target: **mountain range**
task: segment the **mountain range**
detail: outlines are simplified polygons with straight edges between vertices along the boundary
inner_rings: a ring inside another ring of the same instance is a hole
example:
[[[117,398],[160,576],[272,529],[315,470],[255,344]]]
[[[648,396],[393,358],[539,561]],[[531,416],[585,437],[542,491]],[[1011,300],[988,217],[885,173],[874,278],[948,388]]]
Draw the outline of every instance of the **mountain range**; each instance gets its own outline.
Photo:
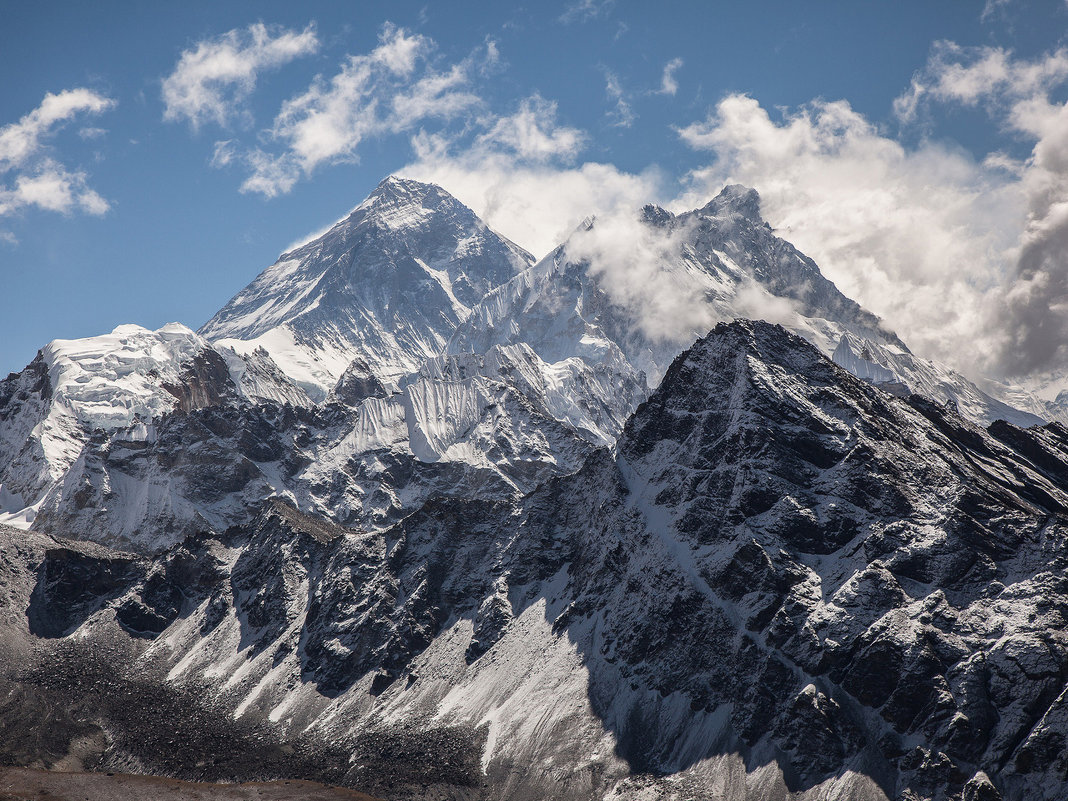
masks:
[[[196,332],[176,323],[153,331],[127,324],[102,337],[50,342],[26,369],[0,382],[0,590],[3,636],[0,754],[6,763],[234,781],[286,777],[342,784],[388,798],[1061,798],[1068,783],[1065,537],[1068,532],[1068,436],[1058,405],[989,381],[982,386],[918,355],[764,222],[755,190],[730,185],[702,208],[679,214],[648,205],[628,221],[589,219],[540,261],[499,235],[440,187],[391,177],[327,233],[283,255]]]

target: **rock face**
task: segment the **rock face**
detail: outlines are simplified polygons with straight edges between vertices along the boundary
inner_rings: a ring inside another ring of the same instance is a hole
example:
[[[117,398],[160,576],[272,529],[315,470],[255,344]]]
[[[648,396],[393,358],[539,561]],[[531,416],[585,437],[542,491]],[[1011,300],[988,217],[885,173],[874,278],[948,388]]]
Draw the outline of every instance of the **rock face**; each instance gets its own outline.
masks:
[[[91,728],[114,732],[126,683],[102,684],[107,667],[87,668],[74,679],[56,666],[112,659],[142,677],[141,691],[198,701],[165,705],[149,730],[187,730],[198,717],[225,722],[235,738],[258,738],[260,755],[236,763],[222,746],[218,764],[344,783],[390,798],[769,798],[1061,798],[1066,785],[1064,692],[1068,682],[1066,539],[1068,528],[1068,431],[1058,424],[1025,430],[1004,422],[980,429],[943,404],[889,395],[841,369],[801,338],[768,323],[740,321],[719,326],[673,362],[659,387],[627,422],[615,448],[591,450],[578,471],[541,481],[530,494],[499,499],[437,498],[385,528],[359,531],[311,517],[280,500],[269,501],[250,524],[193,538],[149,561],[5,530],[0,571],[8,591],[5,649],[32,640],[22,609],[34,609],[36,650],[4,661],[34,692],[5,702],[23,710],[87,694],[50,748],[57,759]],[[135,759],[142,769],[201,779],[222,767],[200,764],[147,734],[100,744],[94,757],[107,766]]]
[[[433,496],[507,497],[529,491],[547,476],[574,470],[598,440],[598,433],[555,418],[552,407],[560,387],[547,387],[535,357],[523,348],[497,349],[482,357],[450,358],[432,362],[389,395],[377,380],[350,369],[329,402],[316,406],[298,402],[303,395],[292,383],[265,384],[263,371],[254,388],[273,386],[286,401],[247,394],[248,372],[263,367],[265,356],[255,354],[236,377],[226,366],[239,356],[212,347],[187,331],[202,347],[183,359],[136,362],[138,386],[108,385],[108,396],[96,404],[119,408],[130,418],[113,421],[81,411],[61,381],[54,390],[43,357],[0,385],[5,425],[0,437],[0,506],[9,522],[143,552],[163,550],[200,529],[218,531],[251,520],[264,498],[281,495],[300,507],[348,525],[381,528]],[[584,386],[572,380],[573,397],[583,399]],[[596,397],[584,404],[598,414]],[[148,402],[158,404],[163,411],[148,412]]]

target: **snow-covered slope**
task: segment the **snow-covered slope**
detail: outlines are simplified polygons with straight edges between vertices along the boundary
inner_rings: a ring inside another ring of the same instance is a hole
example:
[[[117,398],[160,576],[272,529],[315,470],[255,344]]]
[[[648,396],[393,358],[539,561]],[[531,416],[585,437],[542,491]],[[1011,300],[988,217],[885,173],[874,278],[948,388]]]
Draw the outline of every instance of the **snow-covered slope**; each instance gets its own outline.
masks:
[[[29,524],[43,492],[66,475],[80,455],[85,443],[94,431],[111,431],[146,423],[179,406],[186,369],[211,349],[208,343],[180,324],[170,324],[154,332],[134,325],[121,325],[107,335],[77,340],[56,340],[45,347],[26,370],[5,380],[0,391],[0,483],[6,495],[4,513],[12,519]],[[223,389],[216,388],[197,399],[210,403],[220,400]]]
[[[375,529],[389,524],[434,497],[507,498],[530,491],[550,475],[575,471],[595,444],[607,441],[596,425],[605,401],[569,373],[546,385],[544,367],[527,348],[496,349],[484,357],[435,359],[391,395],[373,388],[314,408],[295,401],[305,397],[294,385],[283,383],[266,354],[253,352],[248,359],[209,345],[192,332],[171,327],[161,333],[126,327],[105,338],[51,345],[28,369],[0,384],[0,417],[5,435],[0,463],[0,503],[8,523],[154,553],[199,530],[221,531],[249,520],[265,497],[282,496],[309,512],[350,525]],[[570,424],[557,421],[552,411],[562,395],[584,399],[585,417]],[[49,364],[55,364],[56,380],[49,380]],[[259,393],[252,399],[240,393],[251,389]]]
[[[429,358],[437,355],[458,324],[485,293],[530,265],[532,256],[492,231],[472,212],[438,186],[389,177],[347,217],[321,237],[283,255],[202,327],[201,335],[244,353],[260,346],[317,401],[325,397],[353,360],[359,358],[380,381],[390,382],[416,370]]]
[[[1009,397],[1018,407],[997,398],[993,393],[1008,394],[1007,388],[986,382],[992,393],[985,392],[959,374],[935,362],[921,358],[901,348],[846,333],[840,339],[832,354],[833,361],[858,376],[874,384],[884,385],[892,391],[906,391],[919,394],[942,403],[952,403],[965,418],[986,425],[1000,419],[1025,427],[1042,424],[1045,419],[1060,419],[1060,415],[1028,393],[1020,391]]]
[[[158,421],[174,414],[270,402],[301,406],[311,402],[262,352],[245,359],[230,351],[214,349],[207,341],[179,323],[171,323],[154,332],[135,325],[121,325],[107,335],[75,340],[56,340],[48,344],[25,370],[0,382],[0,522],[26,527],[35,523],[39,513],[53,514],[67,504],[84,510],[92,497],[85,492],[86,473],[102,455],[112,456],[112,448],[137,450],[156,440]],[[143,525],[145,506],[181,507],[188,504],[156,481],[154,488],[140,487],[131,496],[124,492],[125,478],[116,478],[96,511],[107,511],[113,518],[94,534],[79,527],[67,533],[114,542],[119,533]],[[193,443],[170,443],[168,447],[180,451]],[[174,527],[165,514],[161,525],[168,530]],[[186,459],[187,453],[173,453],[173,460]]]
[[[1003,422],[981,430],[941,404],[886,394],[839,368],[804,341],[776,326],[742,321],[719,326],[672,363],[658,389],[625,426],[616,451],[595,450],[577,472],[548,480],[531,494],[508,501],[437,499],[383,531],[345,530],[272,500],[247,527],[191,539],[153,560],[37,544],[0,560],[11,599],[29,610],[5,616],[10,627],[30,625],[38,638],[34,691],[8,696],[26,720],[70,710],[119,735],[84,744],[78,727],[58,728],[56,751],[97,748],[102,763],[189,776],[219,775],[201,748],[167,746],[177,730],[201,744],[210,733],[224,765],[234,745],[224,735],[255,730],[257,745],[241,770],[269,772],[278,749],[308,758],[282,763],[311,777],[352,784],[389,798],[726,799],[1062,799],[1068,676],[1064,542],[1068,536],[1068,431],[1056,424],[1027,431]],[[149,676],[144,696],[181,699],[152,718],[116,728],[130,702],[114,676]]]

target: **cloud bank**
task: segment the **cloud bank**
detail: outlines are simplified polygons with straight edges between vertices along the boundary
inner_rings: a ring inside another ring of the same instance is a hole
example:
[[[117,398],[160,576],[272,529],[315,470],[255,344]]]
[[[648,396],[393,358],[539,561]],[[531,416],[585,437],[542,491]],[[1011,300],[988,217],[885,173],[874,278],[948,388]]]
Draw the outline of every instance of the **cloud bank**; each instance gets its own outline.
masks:
[[[1020,226],[1011,270],[1003,277],[1004,293],[996,322],[1005,335],[997,355],[997,368],[1002,374],[1017,375],[1068,368],[1068,104],[1051,98],[1068,80],[1068,50],[1063,48],[1031,60],[1016,59],[1008,50],[990,47],[964,48],[947,41],[936,44],[925,68],[914,77],[909,91],[895,102],[895,111],[906,120],[916,119],[932,104],[947,104],[982,108],[1003,127],[1033,146],[1027,158],[1017,161],[998,153],[988,159],[991,166],[1009,170],[1013,175],[1013,189],[1020,194],[1026,209],[1026,222]]]

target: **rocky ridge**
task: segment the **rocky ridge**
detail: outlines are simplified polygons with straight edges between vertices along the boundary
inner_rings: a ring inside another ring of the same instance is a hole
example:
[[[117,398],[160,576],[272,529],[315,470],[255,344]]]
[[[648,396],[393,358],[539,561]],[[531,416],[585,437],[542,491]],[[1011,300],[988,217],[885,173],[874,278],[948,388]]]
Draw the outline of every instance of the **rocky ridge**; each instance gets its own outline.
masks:
[[[8,609],[30,608],[42,654],[118,641],[140,673],[232,712],[235,725],[261,727],[267,739],[325,756],[325,743],[344,744],[337,780],[392,798],[423,798],[430,785],[455,797],[676,798],[713,792],[727,798],[1059,798],[1064,786],[1062,697],[1068,678],[1064,558],[1068,519],[1068,432],[1058,424],[1026,430],[1002,422],[983,429],[921,396],[891,396],[840,369],[810,345],[775,325],[741,321],[719,326],[675,361],[657,389],[628,422],[614,451],[595,449],[577,472],[550,479],[519,500],[436,500],[380,532],[349,531],[272,500],[251,525],[193,539],[152,560],[72,546],[5,544],[6,586],[17,588]],[[456,758],[423,763],[388,787],[370,780],[396,757],[429,750]],[[117,760],[124,746],[110,745],[100,758]],[[178,761],[169,769],[196,775],[195,766]],[[59,693],[50,677],[39,692]],[[109,732],[105,709],[94,723]],[[141,752],[145,769],[160,768]]]

